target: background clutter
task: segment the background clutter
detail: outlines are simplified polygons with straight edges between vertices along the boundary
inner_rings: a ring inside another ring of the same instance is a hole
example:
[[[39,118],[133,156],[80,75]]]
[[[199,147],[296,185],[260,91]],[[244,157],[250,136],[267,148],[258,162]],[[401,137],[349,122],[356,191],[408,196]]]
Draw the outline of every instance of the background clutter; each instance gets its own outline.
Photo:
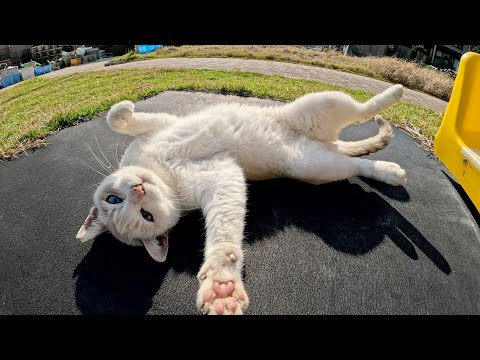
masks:
[[[30,48],[29,60],[16,66],[8,56],[8,52],[4,51],[3,58],[0,58],[0,88],[4,88],[19,82],[57,70],[70,66],[74,66],[95,61],[112,56],[112,53],[108,53],[104,50],[97,47],[81,45],[35,45]],[[26,58],[25,50],[21,58]]]

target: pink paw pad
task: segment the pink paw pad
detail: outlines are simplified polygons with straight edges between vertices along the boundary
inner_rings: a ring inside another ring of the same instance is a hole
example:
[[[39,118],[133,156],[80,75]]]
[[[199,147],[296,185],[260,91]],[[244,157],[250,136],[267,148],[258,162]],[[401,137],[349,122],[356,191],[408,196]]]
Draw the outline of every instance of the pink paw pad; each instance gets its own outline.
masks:
[[[230,298],[226,300],[225,301],[225,309],[232,312],[233,313],[235,313],[237,307],[237,303],[232,299]]]
[[[213,290],[209,289],[204,292],[204,302],[207,303],[212,302],[214,298],[214,294]]]
[[[235,314],[237,311],[239,305],[236,301],[243,301],[245,298],[243,294],[237,290],[235,290],[234,284],[231,280],[226,283],[221,283],[217,281],[213,285],[213,289],[208,289],[204,291],[203,296],[204,304],[209,308],[219,315],[228,314]]]
[[[225,298],[229,296],[233,291],[234,290],[234,286],[232,281],[230,281],[226,284],[224,283],[220,284],[219,282],[215,282],[213,286],[213,290],[215,291],[216,295],[216,297],[221,298]]]
[[[215,311],[218,315],[223,315],[226,311],[232,313],[233,315],[236,311],[237,307],[237,303],[231,298],[224,299],[218,298],[213,303],[213,307]]]
[[[245,298],[244,295],[240,292],[236,291],[234,291],[232,295],[236,300],[241,300],[242,302]]]
[[[220,299],[216,299],[214,302],[214,308],[217,314],[219,315],[223,315],[225,308],[223,301]]]

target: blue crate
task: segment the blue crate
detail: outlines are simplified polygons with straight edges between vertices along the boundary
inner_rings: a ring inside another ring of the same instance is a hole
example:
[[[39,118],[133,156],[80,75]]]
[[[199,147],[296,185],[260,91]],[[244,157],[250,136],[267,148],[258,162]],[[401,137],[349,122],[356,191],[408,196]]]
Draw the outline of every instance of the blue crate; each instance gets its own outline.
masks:
[[[35,76],[39,76],[47,73],[52,71],[52,68],[50,64],[48,65],[37,67],[34,68],[34,72]]]
[[[17,74],[13,74],[5,76],[0,79],[0,88],[4,88],[16,83],[20,82],[20,75],[18,72]]]
[[[163,45],[137,45],[138,53],[143,54],[149,53],[155,51],[155,50],[163,48]]]

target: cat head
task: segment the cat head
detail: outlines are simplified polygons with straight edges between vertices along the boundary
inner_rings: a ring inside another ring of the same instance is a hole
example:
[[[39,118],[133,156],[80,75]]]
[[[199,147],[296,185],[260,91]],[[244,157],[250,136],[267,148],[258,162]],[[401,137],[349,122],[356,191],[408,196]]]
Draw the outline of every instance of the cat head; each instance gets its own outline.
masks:
[[[177,207],[173,190],[169,187],[152,171],[139,167],[127,166],[121,168],[104,179],[97,188],[94,195],[94,205],[91,209],[89,214],[75,237],[83,242],[93,239],[104,231],[109,231],[119,240],[126,244],[134,246],[144,246],[153,259],[160,262],[165,261],[168,250],[168,236],[170,229],[179,221],[180,213]]]

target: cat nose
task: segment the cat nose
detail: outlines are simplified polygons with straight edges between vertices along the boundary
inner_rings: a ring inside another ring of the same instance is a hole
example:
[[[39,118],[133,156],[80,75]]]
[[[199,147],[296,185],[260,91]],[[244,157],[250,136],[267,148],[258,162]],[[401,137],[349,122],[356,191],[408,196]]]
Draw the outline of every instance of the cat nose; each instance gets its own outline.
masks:
[[[139,196],[143,196],[145,193],[144,188],[142,184],[134,186],[132,188],[135,194]]]

